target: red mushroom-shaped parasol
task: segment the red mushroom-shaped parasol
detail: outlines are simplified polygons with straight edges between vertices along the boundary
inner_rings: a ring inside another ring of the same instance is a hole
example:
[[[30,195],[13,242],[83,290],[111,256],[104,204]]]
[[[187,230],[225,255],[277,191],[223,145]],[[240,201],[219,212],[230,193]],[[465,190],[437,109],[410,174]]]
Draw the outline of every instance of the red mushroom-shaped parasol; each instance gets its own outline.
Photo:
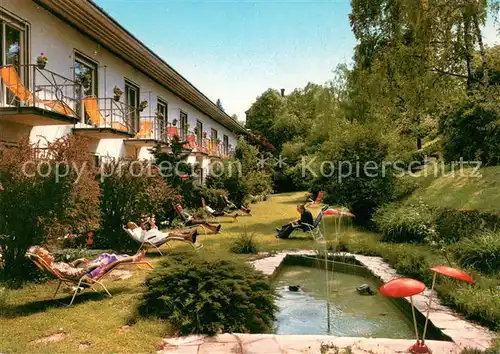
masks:
[[[415,313],[412,296],[416,295],[424,291],[426,287],[425,284],[417,280],[409,278],[398,278],[393,280],[392,280],[380,287],[380,293],[387,296],[392,297],[410,297],[410,300],[412,311],[414,325],[417,342],[409,348],[409,353],[430,353],[430,351],[427,347],[423,342],[419,340],[418,330]]]
[[[417,280],[409,278],[398,278],[393,280],[392,280],[385,284],[380,288],[380,293],[387,296],[392,297],[410,297],[420,293],[425,290],[425,284]]]
[[[353,213],[344,211],[341,211],[340,214],[342,216],[351,217],[355,217],[355,215]]]
[[[423,335],[423,342],[425,339],[429,317],[432,302],[433,294],[437,277],[437,274],[440,274],[451,277],[455,279],[462,280],[472,284],[476,282],[469,276],[469,275],[462,271],[458,269],[447,266],[435,266],[430,269],[434,272],[434,274],[431,289],[429,296],[429,300],[427,308],[427,312]]]
[[[324,211],[324,215],[338,215],[342,213],[339,210],[330,208]]]
[[[437,273],[451,277],[456,279],[465,281],[469,283],[474,284],[475,282],[469,275],[461,270],[454,268],[446,266],[436,266],[431,268],[431,270]]]

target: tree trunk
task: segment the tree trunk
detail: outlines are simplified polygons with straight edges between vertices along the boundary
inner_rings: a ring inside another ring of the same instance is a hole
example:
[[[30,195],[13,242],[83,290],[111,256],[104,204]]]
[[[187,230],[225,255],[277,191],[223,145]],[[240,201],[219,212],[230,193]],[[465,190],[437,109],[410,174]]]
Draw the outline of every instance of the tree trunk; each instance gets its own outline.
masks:
[[[463,13],[464,25],[464,37],[465,51],[465,55],[467,70],[467,89],[470,90],[472,85],[472,73],[471,66],[472,56],[471,52],[472,48],[471,41],[472,37],[470,31],[471,33],[471,28],[470,19],[467,14]]]
[[[483,80],[484,86],[488,86],[489,80],[488,75],[489,77],[488,70],[487,61],[485,51],[482,35],[477,15],[474,15],[473,17],[475,33],[478,41],[479,47],[479,51],[481,56],[482,64],[483,76]]]

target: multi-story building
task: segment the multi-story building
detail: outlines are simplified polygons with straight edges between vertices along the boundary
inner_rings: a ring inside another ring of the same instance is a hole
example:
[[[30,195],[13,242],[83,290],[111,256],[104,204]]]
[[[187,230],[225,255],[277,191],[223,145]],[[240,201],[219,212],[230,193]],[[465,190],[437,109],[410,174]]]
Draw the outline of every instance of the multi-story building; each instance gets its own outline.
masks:
[[[192,152],[188,161],[200,163],[205,169],[214,157],[223,157],[231,154],[237,143],[237,135],[246,133],[244,127],[220,109],[194,86],[90,0],[0,0],[0,143],[14,144],[29,134],[32,143],[45,138],[50,141],[68,134],[76,134],[88,137],[92,142],[92,152],[99,157],[150,159],[149,149],[157,143],[166,143],[176,134],[188,143],[184,146]]]

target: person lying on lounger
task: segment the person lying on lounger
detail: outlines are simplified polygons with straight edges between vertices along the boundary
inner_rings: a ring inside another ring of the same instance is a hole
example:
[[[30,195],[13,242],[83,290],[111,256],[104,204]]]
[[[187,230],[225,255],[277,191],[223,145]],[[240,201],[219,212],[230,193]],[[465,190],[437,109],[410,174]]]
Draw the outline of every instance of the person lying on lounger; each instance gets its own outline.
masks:
[[[55,262],[53,256],[45,248],[38,246],[33,246],[27,252],[37,255],[48,265],[59,273],[65,278],[77,281],[81,278],[86,275],[90,278],[94,278],[99,275],[101,271],[105,268],[105,266],[117,261],[124,262],[134,262],[142,260],[146,252],[142,251],[133,256],[125,255],[120,255],[104,253],[100,255],[96,259],[92,261],[82,258],[69,263],[63,262]]]
[[[181,204],[177,203],[174,207],[180,217],[184,223],[185,226],[194,226],[199,225],[213,232],[213,233],[217,233],[221,230],[221,225],[216,225],[210,224],[207,220],[203,219],[196,219],[191,215],[184,210]]]
[[[202,198],[202,203],[203,207],[208,213],[214,217],[221,217],[223,216],[232,217],[235,219],[239,216],[238,213],[233,213],[233,214],[220,210],[219,211],[212,208],[208,205],[205,202],[204,198]]]
[[[194,245],[196,242],[198,233],[197,229],[191,229],[175,231],[164,232],[160,231],[157,227],[146,230],[139,226],[133,222],[127,222],[127,229],[131,230],[136,237],[136,239],[140,239],[145,240],[153,238],[159,238],[164,239],[168,238],[182,240],[192,242]]]
[[[312,214],[306,209],[304,204],[297,205],[297,210],[301,217],[297,220],[291,223],[285,225],[280,228],[276,228],[277,233],[276,238],[287,239],[294,230],[301,230],[306,231],[310,228],[308,225],[313,225],[314,222]]]
[[[244,205],[237,206],[226,197],[225,196],[223,197],[229,211],[233,211],[238,210],[242,211],[247,214],[251,214],[251,210],[243,206]]]

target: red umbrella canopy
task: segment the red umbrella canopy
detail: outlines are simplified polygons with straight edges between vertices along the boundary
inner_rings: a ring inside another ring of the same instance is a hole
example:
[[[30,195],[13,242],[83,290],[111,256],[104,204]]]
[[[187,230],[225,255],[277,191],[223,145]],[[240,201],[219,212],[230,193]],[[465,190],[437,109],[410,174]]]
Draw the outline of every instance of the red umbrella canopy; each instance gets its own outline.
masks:
[[[470,276],[461,270],[454,268],[446,266],[436,266],[431,268],[431,270],[437,273],[451,277],[456,279],[465,281],[469,283],[474,284],[475,282]]]
[[[341,216],[354,217],[355,215],[350,212],[343,211],[341,212],[340,213]]]
[[[388,282],[380,287],[380,293],[387,296],[394,297],[409,297],[420,293],[425,290],[425,284],[417,280],[409,278],[398,278]]]
[[[330,208],[325,210],[324,215],[339,215],[341,212],[339,210]]]

